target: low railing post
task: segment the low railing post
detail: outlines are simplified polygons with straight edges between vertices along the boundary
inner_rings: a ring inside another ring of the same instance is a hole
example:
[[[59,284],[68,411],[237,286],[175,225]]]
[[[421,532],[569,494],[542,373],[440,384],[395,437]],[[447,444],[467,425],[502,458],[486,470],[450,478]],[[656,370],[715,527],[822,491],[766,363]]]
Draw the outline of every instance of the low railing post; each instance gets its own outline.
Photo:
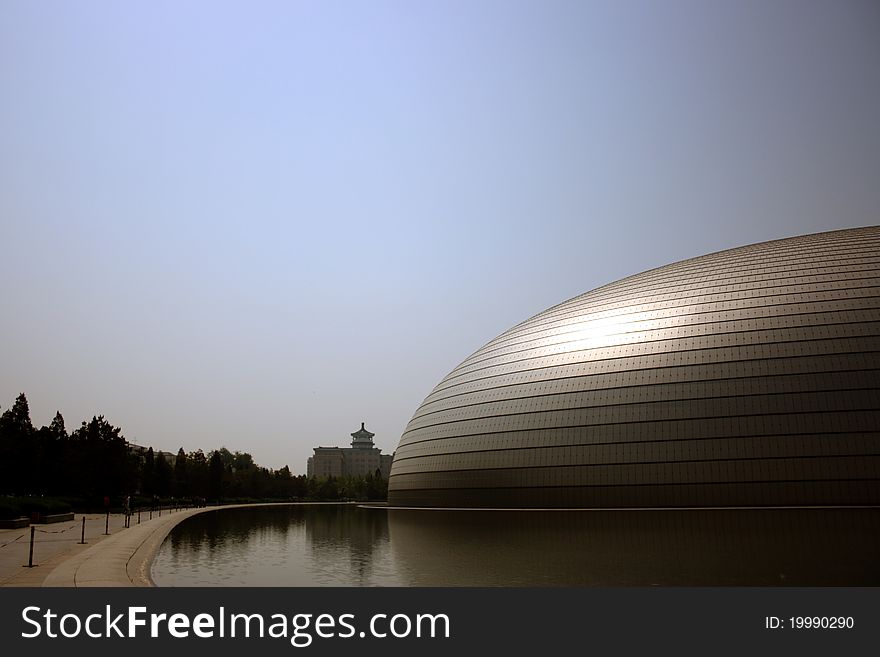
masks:
[[[31,524],[31,533],[30,540],[29,555],[28,566],[29,568],[33,567],[33,552],[35,531],[35,527]]]

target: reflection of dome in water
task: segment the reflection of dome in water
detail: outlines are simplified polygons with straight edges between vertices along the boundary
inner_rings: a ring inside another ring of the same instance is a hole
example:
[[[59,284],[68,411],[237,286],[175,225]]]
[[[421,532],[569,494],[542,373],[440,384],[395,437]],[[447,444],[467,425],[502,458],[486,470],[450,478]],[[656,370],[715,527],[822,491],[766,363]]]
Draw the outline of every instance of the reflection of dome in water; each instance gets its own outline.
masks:
[[[874,227],[810,235],[748,246],[675,263],[612,283],[550,308],[507,331],[473,354],[439,383],[414,414],[397,448],[389,484],[389,504],[405,506],[631,506],[879,504],[880,492],[880,228]]]
[[[826,508],[760,509],[574,510],[496,510],[389,509],[387,513],[389,532],[397,569],[408,586],[682,586],[874,586],[880,583],[880,512],[875,508]]]

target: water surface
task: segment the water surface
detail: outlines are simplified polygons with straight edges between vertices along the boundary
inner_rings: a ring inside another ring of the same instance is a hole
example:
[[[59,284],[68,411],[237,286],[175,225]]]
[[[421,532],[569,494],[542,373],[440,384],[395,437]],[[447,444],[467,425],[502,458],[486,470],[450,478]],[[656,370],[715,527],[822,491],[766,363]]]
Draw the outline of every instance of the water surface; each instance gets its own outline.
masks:
[[[740,585],[825,586],[880,585],[880,509],[641,510],[637,511],[466,511],[369,509],[348,505],[292,505],[218,510],[187,518],[172,531],[153,563],[153,577],[159,586],[503,586]]]

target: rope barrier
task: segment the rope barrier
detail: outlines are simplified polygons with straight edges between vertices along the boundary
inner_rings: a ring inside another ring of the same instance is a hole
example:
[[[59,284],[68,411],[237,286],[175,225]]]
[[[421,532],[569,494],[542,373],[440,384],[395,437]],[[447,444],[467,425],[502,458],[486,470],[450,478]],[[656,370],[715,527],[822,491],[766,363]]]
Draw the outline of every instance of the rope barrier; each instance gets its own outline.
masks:
[[[80,525],[76,524],[60,530],[48,530],[34,527],[35,532],[45,534],[63,534],[79,527]],[[4,543],[0,544],[0,549],[14,543],[25,537],[28,533],[23,533],[15,538]]]
[[[59,534],[64,533],[68,531],[74,527],[68,527],[67,529],[59,530],[51,531],[53,530],[36,529],[37,532],[48,534]]]
[[[80,527],[78,523],[59,530],[50,530],[38,528],[32,525],[31,526],[36,533],[57,535],[66,533]],[[28,535],[24,533],[0,545],[0,549],[6,547],[21,540]],[[96,520],[103,519],[105,515],[85,515],[86,519],[91,520]],[[157,507],[157,510],[165,510],[170,512],[174,510],[174,507]],[[139,510],[134,512],[130,515],[134,515],[138,512],[142,512],[150,509],[137,509]]]

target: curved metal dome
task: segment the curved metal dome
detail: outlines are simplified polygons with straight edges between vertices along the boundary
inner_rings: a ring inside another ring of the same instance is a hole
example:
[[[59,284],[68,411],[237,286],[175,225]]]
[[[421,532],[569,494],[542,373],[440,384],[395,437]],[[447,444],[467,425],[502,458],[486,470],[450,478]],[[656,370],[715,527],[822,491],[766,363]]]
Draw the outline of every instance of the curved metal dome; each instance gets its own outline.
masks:
[[[856,504],[880,504],[880,226],[808,235],[742,247],[672,264],[614,282],[553,307],[513,327],[467,358],[438,384],[414,414],[397,448],[389,482],[389,504],[400,506],[499,507],[625,507]]]

